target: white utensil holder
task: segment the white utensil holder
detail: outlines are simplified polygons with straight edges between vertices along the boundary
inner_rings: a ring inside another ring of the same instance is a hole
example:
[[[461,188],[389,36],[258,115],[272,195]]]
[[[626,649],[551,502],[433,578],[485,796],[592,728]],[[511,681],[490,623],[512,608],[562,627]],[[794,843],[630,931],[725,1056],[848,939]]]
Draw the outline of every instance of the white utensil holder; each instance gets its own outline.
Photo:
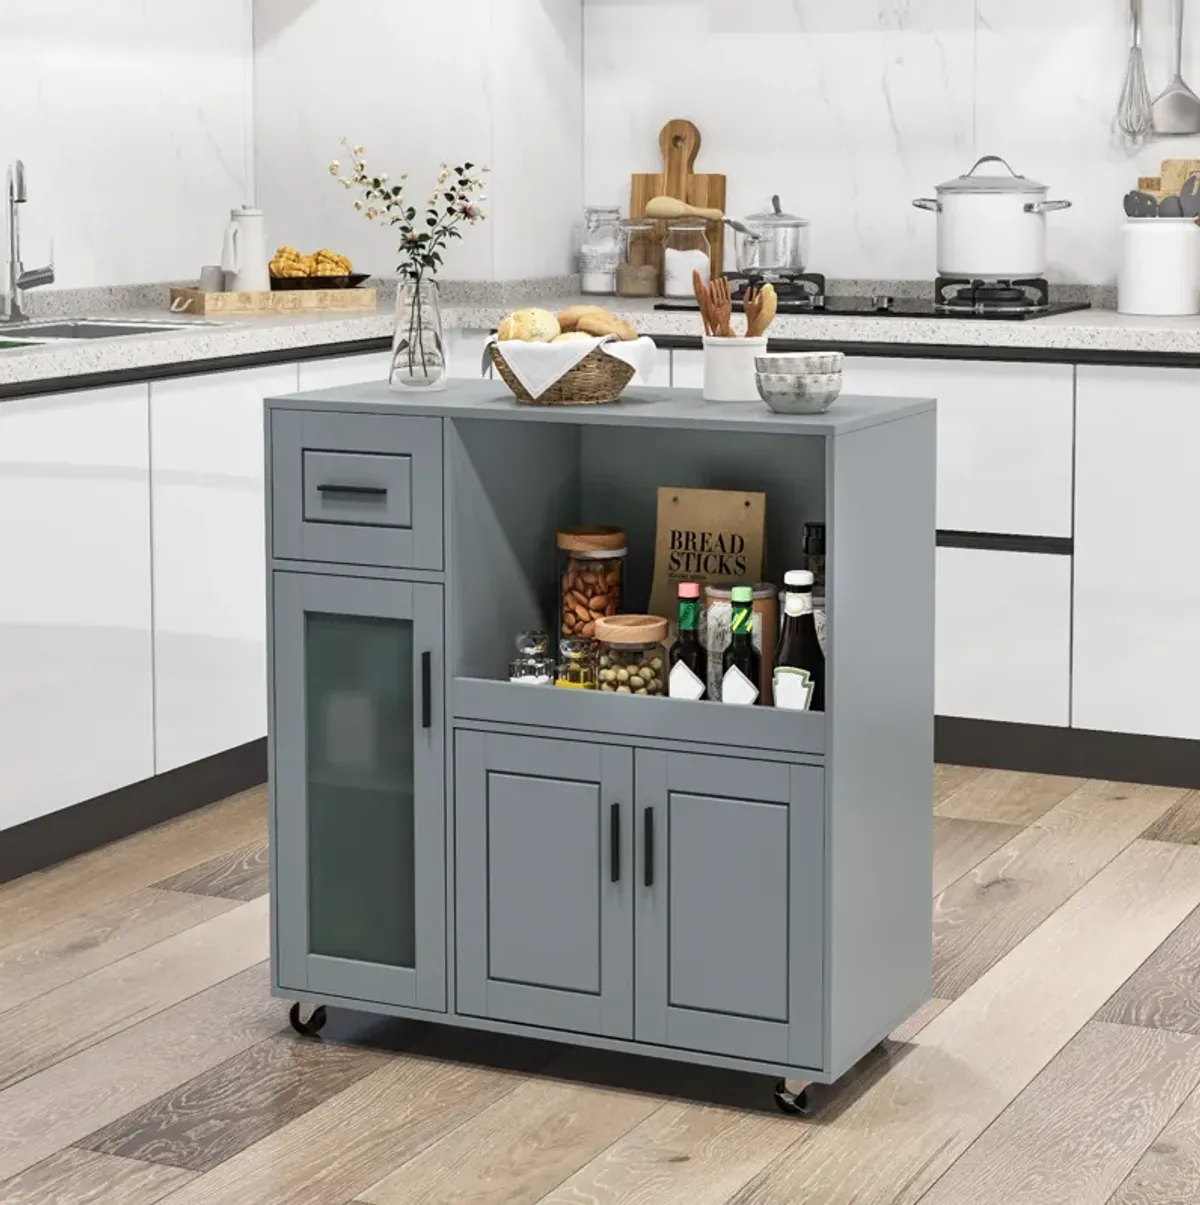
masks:
[[[1192,218],[1127,218],[1122,234],[1121,259],[1118,287],[1118,311],[1124,315],[1187,316],[1200,314],[1200,229]]]
[[[704,375],[703,396],[705,400],[717,402],[760,402],[756,381],[755,357],[766,353],[767,337],[736,337],[704,336],[703,341],[703,359]]]

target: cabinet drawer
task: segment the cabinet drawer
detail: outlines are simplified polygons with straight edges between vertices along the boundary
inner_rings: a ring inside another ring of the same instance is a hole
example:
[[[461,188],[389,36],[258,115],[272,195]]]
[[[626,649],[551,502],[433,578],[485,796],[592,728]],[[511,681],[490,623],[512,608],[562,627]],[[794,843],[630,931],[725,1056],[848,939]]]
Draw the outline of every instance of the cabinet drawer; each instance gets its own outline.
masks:
[[[1071,558],[1067,556],[940,548],[937,557],[936,654],[935,707],[939,715],[1058,726],[1070,723],[1071,605]]]
[[[1074,406],[1073,366],[1024,363],[914,361],[884,358],[848,357],[845,364],[845,394],[933,397],[937,402],[938,461],[937,474],[937,524],[939,529],[985,533],[1069,537],[1072,533]]]
[[[401,415],[319,414],[302,411],[274,411],[271,422],[273,552],[276,558],[432,570],[443,568],[442,433],[440,419]]]

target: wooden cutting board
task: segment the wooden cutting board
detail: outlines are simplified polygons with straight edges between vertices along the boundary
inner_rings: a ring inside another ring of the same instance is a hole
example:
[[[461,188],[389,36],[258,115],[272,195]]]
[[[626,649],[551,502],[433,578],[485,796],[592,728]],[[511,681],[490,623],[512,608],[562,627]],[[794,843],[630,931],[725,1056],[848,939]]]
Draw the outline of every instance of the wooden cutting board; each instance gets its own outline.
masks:
[[[1177,195],[1181,190],[1188,177],[1195,173],[1200,173],[1200,159],[1167,159],[1162,162],[1161,169],[1161,189],[1164,196]]]
[[[631,178],[630,218],[644,217],[647,201],[656,196],[670,196],[698,207],[725,210],[726,178],[723,174],[695,174],[693,168],[701,146],[701,133],[695,125],[685,119],[673,119],[664,126],[658,137],[664,163],[663,171],[655,173],[636,173]],[[724,224],[719,222],[709,222],[707,234],[711,250],[711,273],[715,276],[724,271]],[[662,223],[664,236],[667,223]]]
[[[206,293],[195,288],[171,287],[170,292],[170,312],[189,314],[243,314],[330,310],[370,310],[378,307],[378,291],[374,288],[358,288]]]

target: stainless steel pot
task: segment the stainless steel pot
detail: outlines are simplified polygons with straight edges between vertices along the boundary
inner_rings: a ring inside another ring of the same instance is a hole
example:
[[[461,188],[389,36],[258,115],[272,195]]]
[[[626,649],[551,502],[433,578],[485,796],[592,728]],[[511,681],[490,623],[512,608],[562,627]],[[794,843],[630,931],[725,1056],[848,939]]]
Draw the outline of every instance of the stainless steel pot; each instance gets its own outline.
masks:
[[[1044,276],[1046,268],[1046,213],[1070,207],[1071,201],[1046,199],[1048,187],[1018,174],[1001,157],[990,155],[980,158],[968,173],[936,187],[937,198],[920,198],[913,201],[914,206],[937,212],[937,272],[943,276],[959,276],[971,279],[1001,279],[1010,280]],[[1001,164],[1006,174],[977,174],[979,167],[990,163]]]
[[[738,272],[804,271],[807,263],[808,239],[808,220],[782,212],[779,196],[772,196],[772,211],[748,216],[742,220],[749,233],[736,233],[736,264]]]

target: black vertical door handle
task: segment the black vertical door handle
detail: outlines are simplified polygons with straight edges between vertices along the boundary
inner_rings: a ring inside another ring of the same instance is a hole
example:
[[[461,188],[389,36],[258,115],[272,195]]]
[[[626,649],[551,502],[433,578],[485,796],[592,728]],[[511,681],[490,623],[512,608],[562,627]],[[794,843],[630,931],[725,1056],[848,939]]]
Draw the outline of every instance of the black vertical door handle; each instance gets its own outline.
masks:
[[[644,810],[644,849],[643,853],[644,871],[644,885],[651,888],[654,883],[654,813],[653,808],[647,806]]]
[[[432,727],[432,654],[429,650],[422,653],[422,695],[421,699],[422,719],[422,727],[428,729]]]
[[[610,810],[610,882],[617,883],[620,879],[620,803],[612,803]]]

